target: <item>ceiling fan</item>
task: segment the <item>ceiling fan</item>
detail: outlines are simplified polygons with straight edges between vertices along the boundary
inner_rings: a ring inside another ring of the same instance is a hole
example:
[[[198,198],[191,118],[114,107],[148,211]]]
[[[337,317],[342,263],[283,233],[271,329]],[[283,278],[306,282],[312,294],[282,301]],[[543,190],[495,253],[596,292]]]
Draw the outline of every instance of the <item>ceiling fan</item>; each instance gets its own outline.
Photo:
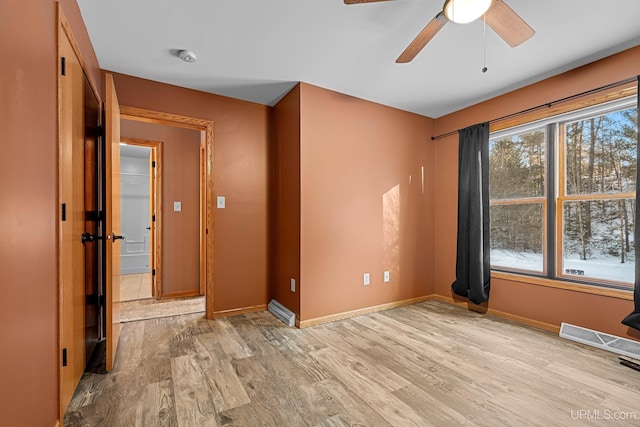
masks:
[[[397,63],[406,63],[412,61],[415,57],[449,21],[463,24],[471,22],[483,16],[487,25],[512,47],[516,47],[533,36],[535,32],[521,17],[502,0],[446,0],[442,11],[437,14],[415,38],[395,61]],[[344,0],[345,4],[359,4],[393,0]]]

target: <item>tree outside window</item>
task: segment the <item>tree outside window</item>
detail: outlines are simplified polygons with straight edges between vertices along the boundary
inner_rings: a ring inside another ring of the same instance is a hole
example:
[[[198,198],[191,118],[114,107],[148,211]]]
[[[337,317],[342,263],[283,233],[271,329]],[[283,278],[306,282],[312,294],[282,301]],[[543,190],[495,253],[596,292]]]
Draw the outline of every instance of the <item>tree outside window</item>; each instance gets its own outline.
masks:
[[[635,99],[624,99],[618,101],[512,129],[491,134],[489,147],[491,238],[491,268],[554,278],[564,278],[597,285],[631,288],[634,281],[634,248],[636,172],[637,164],[638,113]]]

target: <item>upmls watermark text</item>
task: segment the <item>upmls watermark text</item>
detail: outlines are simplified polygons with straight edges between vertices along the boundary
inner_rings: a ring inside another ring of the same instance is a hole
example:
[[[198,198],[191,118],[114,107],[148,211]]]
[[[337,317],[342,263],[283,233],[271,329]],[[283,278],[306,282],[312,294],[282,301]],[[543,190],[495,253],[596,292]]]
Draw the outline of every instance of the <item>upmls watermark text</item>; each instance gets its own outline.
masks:
[[[576,409],[571,411],[571,419],[576,420],[633,420],[640,419],[636,412],[626,411],[615,411],[608,409],[601,410],[597,409]]]

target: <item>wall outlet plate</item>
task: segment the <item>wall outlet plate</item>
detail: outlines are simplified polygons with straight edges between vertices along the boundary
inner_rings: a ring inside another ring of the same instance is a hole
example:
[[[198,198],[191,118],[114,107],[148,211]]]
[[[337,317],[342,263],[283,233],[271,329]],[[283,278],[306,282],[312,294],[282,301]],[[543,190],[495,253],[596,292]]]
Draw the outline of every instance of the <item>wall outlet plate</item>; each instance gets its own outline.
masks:
[[[220,209],[224,209],[226,206],[226,200],[224,196],[218,196],[217,199],[217,208]]]
[[[386,283],[390,281],[390,271],[384,271],[384,282]]]
[[[181,210],[181,202],[177,201],[174,201],[174,209],[172,209],[176,212],[180,212]]]
[[[370,285],[370,274],[368,273],[364,273],[363,276],[363,284],[366,286]]]
[[[295,292],[296,290],[296,282],[295,278],[291,278],[290,281],[290,286],[291,292]]]

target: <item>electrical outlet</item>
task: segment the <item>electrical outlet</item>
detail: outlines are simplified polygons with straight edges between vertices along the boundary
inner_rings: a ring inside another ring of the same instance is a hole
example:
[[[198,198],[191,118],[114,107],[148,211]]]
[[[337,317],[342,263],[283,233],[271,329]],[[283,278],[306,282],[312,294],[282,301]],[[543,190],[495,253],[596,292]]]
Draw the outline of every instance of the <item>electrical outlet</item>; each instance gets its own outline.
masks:
[[[363,283],[365,286],[370,285],[370,274],[368,273],[364,273],[363,278]]]
[[[291,292],[295,292],[296,290],[296,282],[295,278],[291,278],[290,281],[290,286]]]
[[[390,281],[390,271],[384,271],[384,282],[386,283]]]
[[[177,201],[174,201],[174,212],[180,212],[181,210],[181,202]]]

